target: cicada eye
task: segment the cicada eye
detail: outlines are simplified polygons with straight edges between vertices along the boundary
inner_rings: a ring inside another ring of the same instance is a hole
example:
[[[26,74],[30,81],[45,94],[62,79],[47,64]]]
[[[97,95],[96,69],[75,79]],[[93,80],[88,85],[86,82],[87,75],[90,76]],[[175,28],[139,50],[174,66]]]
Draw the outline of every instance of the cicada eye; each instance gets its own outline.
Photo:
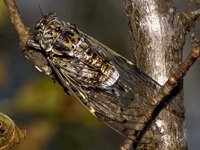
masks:
[[[38,30],[43,28],[44,24],[43,22],[45,21],[41,20],[36,24],[35,29]]]
[[[49,18],[57,18],[56,13],[54,12],[49,12],[47,16]]]
[[[40,26],[44,26],[44,23],[42,21],[39,26],[42,27]]]

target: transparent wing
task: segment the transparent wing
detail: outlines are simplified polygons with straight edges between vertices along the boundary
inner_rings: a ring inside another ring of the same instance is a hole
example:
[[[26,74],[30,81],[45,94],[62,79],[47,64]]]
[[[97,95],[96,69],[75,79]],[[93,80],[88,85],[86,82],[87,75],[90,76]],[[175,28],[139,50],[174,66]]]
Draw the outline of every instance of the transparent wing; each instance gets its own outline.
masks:
[[[90,41],[90,38],[87,38],[90,47],[95,49],[95,50],[99,49],[99,54],[104,55],[110,59],[117,69],[120,75],[118,81],[110,87],[103,88],[96,86],[87,87],[77,79],[73,75],[69,69],[70,67],[67,68],[65,64],[72,65],[76,66],[76,64],[70,63],[64,57],[63,59],[55,57],[51,60],[53,63],[55,70],[59,71],[57,74],[62,83],[85,105],[87,109],[102,121],[109,126],[121,134],[134,139],[140,132],[149,118],[149,108],[154,107],[151,103],[151,100],[160,89],[160,85],[149,77],[135,66],[130,63],[125,59],[116,53],[111,51],[107,51],[102,44],[96,45],[94,41]],[[176,108],[183,110],[180,105],[177,104]],[[99,48],[96,46],[101,46]]]
[[[146,95],[145,97],[149,100],[153,98],[154,95],[158,93],[161,87],[158,83],[151,78],[138,68],[128,60],[122,56],[117,53],[98,41],[91,37],[81,31],[79,31],[86,40],[90,45],[90,47],[92,47],[100,53],[102,54],[102,53],[111,59],[113,64],[116,66],[117,70],[119,70],[121,77],[125,77],[124,79],[125,81],[130,80],[127,84],[131,84],[131,81],[136,81],[140,81],[139,85],[138,85],[134,83],[132,85],[134,90],[132,91],[138,91],[140,96],[142,92],[143,93],[147,94]],[[168,110],[180,117],[184,117],[184,108],[182,104],[177,100],[175,96],[169,96],[168,99],[172,99],[169,101],[163,101],[167,106],[166,110]],[[171,95],[175,95],[177,94],[172,91],[173,94]],[[125,75],[125,74],[129,74],[130,75]],[[142,87],[141,88],[141,89],[138,88]]]

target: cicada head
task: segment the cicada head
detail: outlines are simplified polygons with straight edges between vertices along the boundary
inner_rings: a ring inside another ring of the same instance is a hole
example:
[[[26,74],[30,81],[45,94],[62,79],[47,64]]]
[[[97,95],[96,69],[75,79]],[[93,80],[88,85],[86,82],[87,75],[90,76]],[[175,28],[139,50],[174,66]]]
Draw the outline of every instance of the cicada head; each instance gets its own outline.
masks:
[[[49,52],[52,54],[62,55],[63,53],[63,51],[70,51],[74,49],[74,45],[80,40],[77,29],[76,29],[75,25],[70,24],[70,23],[59,20],[55,13],[49,13],[49,14],[40,19],[36,25],[35,30],[34,42],[39,44],[41,49],[46,52],[49,53]],[[61,46],[61,42],[64,47],[62,50],[56,48]]]

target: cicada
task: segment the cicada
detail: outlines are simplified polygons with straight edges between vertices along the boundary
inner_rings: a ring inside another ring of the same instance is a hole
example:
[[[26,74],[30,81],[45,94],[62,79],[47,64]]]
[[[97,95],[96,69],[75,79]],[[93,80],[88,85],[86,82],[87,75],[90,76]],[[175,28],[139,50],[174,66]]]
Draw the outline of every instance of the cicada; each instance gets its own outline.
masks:
[[[80,30],[74,25],[58,19],[55,13],[50,13],[47,15],[42,17],[36,25],[33,36],[33,40],[27,41],[28,48],[41,52],[49,63],[47,67],[49,68],[45,73],[49,76],[53,75],[55,80],[69,93],[75,95],[80,102],[94,115],[103,122],[121,134],[134,140],[138,135],[148,120],[150,115],[148,110],[155,107],[151,100],[159,90],[161,86],[138,68],[132,63],[117,53]],[[178,103],[174,103],[178,105],[173,107],[177,110],[183,110]]]

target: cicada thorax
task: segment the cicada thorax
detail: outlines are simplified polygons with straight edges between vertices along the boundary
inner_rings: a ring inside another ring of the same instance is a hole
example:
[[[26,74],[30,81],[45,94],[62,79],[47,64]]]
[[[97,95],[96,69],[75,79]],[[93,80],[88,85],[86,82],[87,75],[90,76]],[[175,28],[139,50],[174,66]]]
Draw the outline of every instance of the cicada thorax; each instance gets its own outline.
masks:
[[[85,41],[83,36],[79,32],[74,25],[60,21],[52,15],[52,19],[49,18],[45,20],[47,22],[40,21],[39,24],[46,24],[46,26],[38,30],[38,37],[41,37],[39,41],[40,44],[52,61],[58,67],[62,70],[64,74],[77,82],[82,83],[90,84],[92,86],[97,86],[104,87],[111,86],[117,81],[119,77],[119,73],[115,67],[106,55],[92,49],[89,44]]]

